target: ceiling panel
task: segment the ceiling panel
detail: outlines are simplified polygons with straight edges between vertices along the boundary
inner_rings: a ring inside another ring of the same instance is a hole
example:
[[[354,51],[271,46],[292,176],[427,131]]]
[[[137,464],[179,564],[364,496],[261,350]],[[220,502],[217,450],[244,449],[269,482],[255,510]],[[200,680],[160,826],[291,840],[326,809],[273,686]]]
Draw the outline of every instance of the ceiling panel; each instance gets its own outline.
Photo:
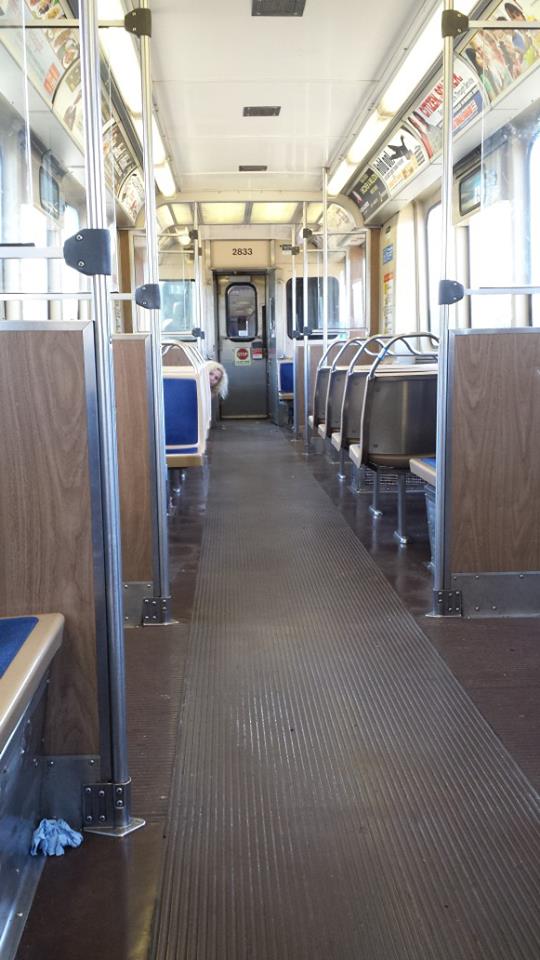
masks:
[[[433,10],[434,0],[386,0],[378,5],[349,0],[307,0],[303,18],[251,17],[251,4],[246,0],[153,0],[153,80],[160,120],[181,190],[196,179],[200,189],[210,189],[223,176],[230,176],[242,164],[265,164],[270,168],[264,179],[269,189],[277,189],[284,172],[294,175],[300,189],[311,189],[314,173],[326,165],[353,119],[387,66],[389,53],[400,46],[410,16]],[[281,105],[279,118],[244,118],[243,106]],[[252,181],[248,173],[242,185]]]

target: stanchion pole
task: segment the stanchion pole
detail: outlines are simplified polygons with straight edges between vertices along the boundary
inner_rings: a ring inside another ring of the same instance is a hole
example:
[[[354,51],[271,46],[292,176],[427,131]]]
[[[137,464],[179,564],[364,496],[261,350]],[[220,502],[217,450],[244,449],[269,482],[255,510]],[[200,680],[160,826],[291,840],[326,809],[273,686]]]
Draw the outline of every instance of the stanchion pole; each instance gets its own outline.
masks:
[[[91,276],[91,284],[96,353],[96,365],[105,577],[107,634],[108,690],[101,695],[108,701],[108,739],[110,743],[109,758],[104,757],[101,774],[111,795],[110,813],[99,818],[107,820],[102,827],[95,826],[96,832],[121,837],[144,824],[130,816],[130,784],[127,747],[121,547],[118,470],[111,312],[107,278],[105,272]],[[102,236],[107,229],[101,102],[100,59],[96,0],[86,0],[80,6],[80,39],[82,90],[85,130],[85,159],[88,230]],[[100,798],[99,788],[104,792],[103,785],[96,785],[96,795]],[[84,789],[91,792],[94,788],[89,786]],[[85,821],[93,820],[89,814]],[[75,239],[83,238],[81,233]]]
[[[161,337],[161,319],[159,307],[150,310],[151,354],[153,377],[153,392],[154,448],[156,486],[158,567],[155,588],[156,596],[147,602],[152,610],[152,600],[157,600],[158,621],[162,623],[170,622],[170,594],[167,480]],[[142,84],[143,158],[145,194],[145,222],[148,258],[147,273],[149,287],[157,293],[155,302],[159,303],[159,257],[157,232],[156,191],[154,177],[152,122],[153,117],[151,67],[151,27],[140,34],[140,44]],[[148,10],[148,0],[141,0],[141,9]]]
[[[447,531],[448,511],[446,478],[448,453],[447,426],[449,331],[450,306],[443,303],[440,308],[440,335],[439,348],[436,458],[436,499],[433,614],[444,612],[446,592],[449,588],[447,562]],[[452,214],[453,162],[453,72],[454,40],[452,36],[443,36],[443,166],[441,199],[442,235],[441,280],[447,280],[450,261],[450,247],[453,240]],[[453,11],[454,0],[445,0],[445,11]]]
[[[304,201],[303,208],[303,332],[304,356],[303,360],[304,364],[304,453],[308,455],[310,447],[309,420],[309,395],[310,373],[310,350],[309,327],[309,270],[308,247],[307,210],[307,205]]]

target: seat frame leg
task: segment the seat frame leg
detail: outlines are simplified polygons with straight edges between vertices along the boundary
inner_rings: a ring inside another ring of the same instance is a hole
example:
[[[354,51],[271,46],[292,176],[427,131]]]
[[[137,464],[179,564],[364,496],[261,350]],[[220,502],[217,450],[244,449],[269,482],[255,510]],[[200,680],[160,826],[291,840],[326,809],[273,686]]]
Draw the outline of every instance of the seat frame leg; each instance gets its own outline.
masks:
[[[338,480],[343,481],[346,479],[345,464],[345,451],[342,449],[340,449],[339,454],[339,465],[338,472],[337,476]]]
[[[407,533],[407,515],[406,492],[406,474],[403,470],[398,473],[398,495],[397,499],[398,515],[398,521],[397,528],[394,532],[394,537],[401,545],[405,545],[410,542],[410,538]]]
[[[380,484],[379,470],[374,470],[374,477],[372,502],[369,507],[369,511],[375,519],[383,516],[383,512],[380,508],[379,504]]]

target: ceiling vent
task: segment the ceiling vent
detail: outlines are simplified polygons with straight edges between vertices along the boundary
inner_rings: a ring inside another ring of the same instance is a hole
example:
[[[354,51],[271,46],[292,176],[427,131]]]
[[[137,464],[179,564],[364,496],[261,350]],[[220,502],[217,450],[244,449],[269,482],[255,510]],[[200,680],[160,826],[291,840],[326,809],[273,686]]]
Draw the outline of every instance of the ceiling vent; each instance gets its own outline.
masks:
[[[269,17],[301,17],[304,11],[306,0],[252,0],[252,16]]]
[[[239,165],[239,172],[264,172],[268,170],[267,165]]]
[[[243,117],[274,117],[280,115],[281,107],[279,106],[249,106],[243,108]]]

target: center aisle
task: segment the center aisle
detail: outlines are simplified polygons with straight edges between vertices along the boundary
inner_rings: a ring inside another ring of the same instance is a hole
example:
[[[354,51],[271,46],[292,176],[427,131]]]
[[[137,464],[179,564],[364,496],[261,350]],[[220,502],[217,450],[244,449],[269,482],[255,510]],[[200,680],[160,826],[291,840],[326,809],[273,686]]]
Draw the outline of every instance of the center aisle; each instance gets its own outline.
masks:
[[[214,434],[209,498],[193,617],[191,651],[171,807],[168,849],[156,935],[156,960],[537,960],[540,954],[538,798],[288,440],[273,425],[229,424]]]

